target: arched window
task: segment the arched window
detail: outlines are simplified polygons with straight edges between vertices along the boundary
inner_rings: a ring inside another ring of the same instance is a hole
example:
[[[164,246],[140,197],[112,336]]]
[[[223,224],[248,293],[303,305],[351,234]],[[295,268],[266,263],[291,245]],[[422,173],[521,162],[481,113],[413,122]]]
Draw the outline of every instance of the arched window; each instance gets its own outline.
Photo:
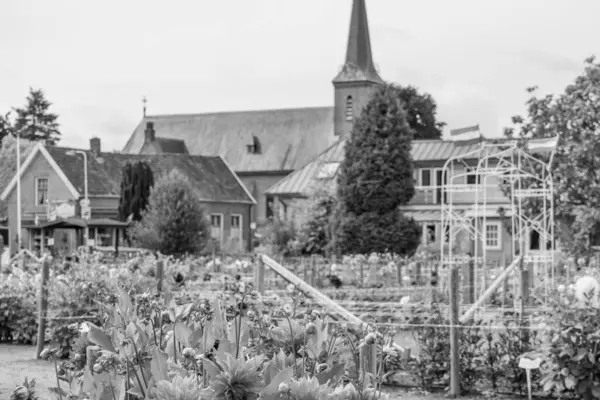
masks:
[[[347,96],[346,101],[345,116],[347,121],[352,121],[353,119],[353,101],[352,96]]]

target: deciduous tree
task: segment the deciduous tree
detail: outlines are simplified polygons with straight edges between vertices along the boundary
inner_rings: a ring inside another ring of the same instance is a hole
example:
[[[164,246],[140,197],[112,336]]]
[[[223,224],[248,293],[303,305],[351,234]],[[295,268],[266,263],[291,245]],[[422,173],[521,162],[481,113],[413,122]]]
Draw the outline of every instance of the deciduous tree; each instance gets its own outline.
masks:
[[[143,247],[155,250],[167,255],[174,255],[179,256],[201,252],[205,247],[210,237],[207,220],[202,206],[195,191],[190,184],[187,178],[180,172],[175,170],[165,176],[160,178],[151,190],[148,207],[142,214],[142,219],[134,223],[130,231],[131,236]]]
[[[557,230],[566,250],[581,252],[589,250],[589,238],[600,225],[600,215],[596,210],[600,209],[600,65],[593,57],[585,60],[584,71],[561,93],[557,95],[535,96],[537,87],[527,88],[532,97],[527,101],[527,115],[512,117],[513,127],[505,129],[505,135],[510,138],[514,137],[523,139],[526,147],[527,139],[559,136],[558,146],[551,167],[554,183],[555,216],[561,229]],[[526,212],[532,215],[539,213],[541,203],[539,199],[530,199],[524,203]],[[531,168],[532,173],[541,174],[539,167]],[[525,183],[530,187],[536,184],[532,179]]]

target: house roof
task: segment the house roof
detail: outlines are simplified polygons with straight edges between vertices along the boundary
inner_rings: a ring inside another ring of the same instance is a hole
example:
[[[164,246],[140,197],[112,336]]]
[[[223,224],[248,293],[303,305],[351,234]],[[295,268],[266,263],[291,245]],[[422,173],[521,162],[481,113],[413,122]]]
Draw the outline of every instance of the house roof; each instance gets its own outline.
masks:
[[[177,169],[187,176],[202,201],[211,202],[222,202],[256,204],[254,199],[237,176],[220,156],[195,156],[180,154],[134,155],[115,153],[101,153],[96,157],[91,151],[59,147],[48,147],[38,144],[28,156],[21,169],[21,177],[36,157],[41,156],[45,157],[53,169],[65,184],[74,197],[81,197],[84,193],[85,180],[84,169],[84,159],[80,154],[69,155],[71,151],[85,152],[87,158],[88,192],[89,196],[119,196],[122,173],[122,169],[127,162],[147,161],[153,171],[155,179],[173,170]],[[17,178],[16,173],[9,184],[4,190],[1,197],[4,201],[16,185]]]
[[[85,151],[87,156],[88,172],[88,192],[89,196],[100,195],[120,195],[120,186],[122,175],[122,169],[127,162],[146,161],[150,166],[156,179],[172,170],[177,169],[187,176],[193,186],[197,191],[201,200],[219,202],[234,202],[254,204],[255,201],[235,174],[220,156],[197,156],[181,154],[135,155],[116,153],[102,153],[97,157],[90,151]],[[82,156],[66,154],[72,149],[61,147],[48,147],[47,151],[79,193],[84,194],[84,161]]]
[[[183,141],[190,154],[212,156],[221,155],[236,172],[249,171],[269,171],[294,170],[310,161],[314,156],[328,147],[333,141],[333,107],[316,107],[291,109],[175,115],[146,116],[141,120],[123,149],[123,153],[138,154],[144,144],[146,123],[153,122],[157,140],[173,139]],[[249,139],[255,137],[259,144],[260,152],[256,154],[248,151]]]
[[[348,137],[345,137],[340,140],[320,154],[311,161],[276,183],[267,190],[266,194],[272,195],[294,197],[303,196],[307,195],[316,184],[321,180],[319,174],[328,164],[342,162],[344,155],[344,147]],[[412,142],[412,157],[414,162],[439,161],[444,161],[450,158],[464,155],[468,156],[472,153],[480,149],[479,142],[474,142],[464,143],[441,140],[416,140]],[[334,176],[328,176],[324,179],[332,179]]]
[[[307,195],[314,186],[318,184],[319,180],[319,173],[323,166],[329,163],[338,163],[343,160],[344,152],[345,139],[341,139],[328,148],[320,154],[313,160],[276,183],[267,190],[265,194],[294,197]]]

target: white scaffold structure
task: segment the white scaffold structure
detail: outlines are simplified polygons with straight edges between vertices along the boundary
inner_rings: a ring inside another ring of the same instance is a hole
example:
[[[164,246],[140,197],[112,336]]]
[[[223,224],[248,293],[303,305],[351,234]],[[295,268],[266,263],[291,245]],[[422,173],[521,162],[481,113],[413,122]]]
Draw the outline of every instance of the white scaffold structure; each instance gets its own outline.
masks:
[[[532,279],[533,287],[539,287],[543,282],[546,299],[548,294],[549,282],[554,282],[554,258],[555,254],[553,188],[551,165],[557,143],[557,138],[529,140],[527,144],[528,152],[523,149],[523,143],[516,139],[491,142],[483,139],[477,149],[447,160],[444,167],[442,189],[446,197],[441,206],[442,231],[446,236],[441,245],[442,265],[449,266],[474,262],[473,293],[477,298],[486,288],[486,271],[488,260],[486,222],[489,218],[511,220],[510,246],[513,259],[522,254],[524,263],[531,263],[536,267]],[[499,215],[498,194],[502,180],[507,188],[503,215]],[[457,250],[461,235],[468,235],[470,248],[468,252]],[[539,249],[530,250],[530,236],[533,231],[538,237]],[[524,202],[534,200],[536,204],[534,215],[525,211]],[[544,161],[536,156],[543,153],[549,156],[549,161]],[[502,236],[505,229],[502,225],[497,234]],[[471,175],[471,183],[466,177]]]

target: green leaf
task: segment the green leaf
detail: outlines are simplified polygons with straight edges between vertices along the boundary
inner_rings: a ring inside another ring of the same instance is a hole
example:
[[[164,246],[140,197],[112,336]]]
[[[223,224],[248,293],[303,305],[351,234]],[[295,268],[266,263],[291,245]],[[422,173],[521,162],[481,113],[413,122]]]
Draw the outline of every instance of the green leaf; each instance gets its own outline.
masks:
[[[152,375],[156,381],[164,380],[168,380],[168,367],[166,358],[158,348],[155,348],[153,354],[151,365],[151,369]]]
[[[292,367],[288,367],[280,371],[266,387],[261,391],[261,396],[265,397],[277,395],[279,386],[280,384],[290,380],[293,376],[294,372]]]
[[[190,339],[191,333],[190,329],[182,322],[176,322],[174,326],[174,334],[176,338],[179,342],[181,342],[184,347],[189,347],[190,343]]]
[[[192,309],[194,305],[194,303],[191,303],[177,307],[177,312],[176,316],[177,320],[181,320],[187,318]]]
[[[343,376],[345,371],[345,367],[344,364],[337,364],[316,375],[320,385],[328,384],[331,386],[335,386]]]
[[[214,378],[221,373],[220,369],[218,367],[215,363],[210,360],[203,358],[202,361],[203,366],[206,372],[209,379],[213,379]]]
[[[576,386],[578,382],[578,381],[575,377],[571,376],[567,376],[564,381],[566,389],[571,390],[573,390]]]
[[[105,350],[115,353],[116,351],[111,340],[110,336],[105,333],[102,329],[93,324],[88,323],[90,329],[88,333],[88,337],[90,341],[96,344]]]

